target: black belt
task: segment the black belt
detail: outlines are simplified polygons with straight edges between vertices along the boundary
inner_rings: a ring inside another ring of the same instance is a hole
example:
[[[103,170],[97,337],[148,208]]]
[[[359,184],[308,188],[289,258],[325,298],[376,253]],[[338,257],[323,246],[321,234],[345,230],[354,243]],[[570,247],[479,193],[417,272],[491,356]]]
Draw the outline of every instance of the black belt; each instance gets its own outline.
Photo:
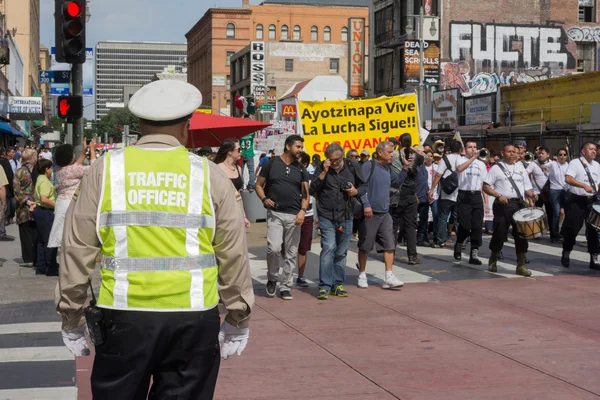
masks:
[[[583,196],[572,193],[571,194],[572,196],[580,200],[584,200],[590,202],[595,202],[596,200],[596,196]]]
[[[508,201],[511,202],[523,202],[523,199],[519,198],[509,198]]]
[[[481,194],[481,191],[479,190],[459,190],[459,193],[472,194]]]

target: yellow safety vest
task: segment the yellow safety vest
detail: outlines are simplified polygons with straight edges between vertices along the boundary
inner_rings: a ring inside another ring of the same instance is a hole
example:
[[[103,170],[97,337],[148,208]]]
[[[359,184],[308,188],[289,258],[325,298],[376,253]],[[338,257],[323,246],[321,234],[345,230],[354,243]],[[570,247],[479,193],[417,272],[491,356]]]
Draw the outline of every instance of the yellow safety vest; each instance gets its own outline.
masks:
[[[100,307],[123,310],[162,311],[198,311],[214,308],[218,302],[217,280],[218,270],[212,242],[215,229],[214,210],[210,193],[210,177],[207,159],[191,154],[183,147],[168,149],[144,149],[136,147],[129,147],[106,154],[104,161],[103,188],[98,212],[97,231],[102,244],[101,257],[101,285],[98,301]]]

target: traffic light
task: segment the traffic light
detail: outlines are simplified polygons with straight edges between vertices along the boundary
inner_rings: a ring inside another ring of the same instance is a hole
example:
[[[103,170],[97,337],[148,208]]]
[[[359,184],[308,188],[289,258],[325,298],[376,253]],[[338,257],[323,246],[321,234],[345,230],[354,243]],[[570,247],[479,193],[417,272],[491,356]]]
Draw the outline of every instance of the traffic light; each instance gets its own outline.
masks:
[[[58,114],[59,118],[74,119],[81,118],[83,115],[83,103],[82,96],[58,96]]]
[[[72,64],[84,64],[86,59],[85,34],[86,23],[85,18],[85,0],[55,0],[55,29],[56,57],[56,61]]]

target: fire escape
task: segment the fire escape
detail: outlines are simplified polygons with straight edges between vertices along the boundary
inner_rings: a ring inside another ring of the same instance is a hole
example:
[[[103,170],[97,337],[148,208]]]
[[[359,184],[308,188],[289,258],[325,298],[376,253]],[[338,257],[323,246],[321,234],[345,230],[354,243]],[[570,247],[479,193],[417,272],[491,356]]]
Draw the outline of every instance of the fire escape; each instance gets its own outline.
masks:
[[[402,8],[402,0],[381,0],[374,3],[375,10],[374,14],[375,24],[375,45],[374,66],[375,72],[374,81],[374,89],[375,95],[392,95],[401,92],[402,83],[401,76],[402,54],[398,49],[404,46],[404,41],[406,38],[398,11]]]

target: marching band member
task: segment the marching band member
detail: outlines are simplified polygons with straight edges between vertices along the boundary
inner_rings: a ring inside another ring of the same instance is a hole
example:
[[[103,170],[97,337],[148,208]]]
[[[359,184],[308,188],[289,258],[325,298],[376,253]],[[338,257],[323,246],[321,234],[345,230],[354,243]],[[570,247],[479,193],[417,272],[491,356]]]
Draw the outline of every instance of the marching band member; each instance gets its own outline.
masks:
[[[477,143],[473,140],[468,140],[465,142],[466,148],[465,153],[467,158],[465,162],[457,166],[458,178],[458,196],[457,200],[458,210],[458,226],[457,239],[454,249],[454,258],[459,261],[462,256],[461,254],[462,244],[470,235],[471,241],[471,249],[469,263],[475,265],[481,265],[482,263],[478,258],[478,249],[482,242],[482,233],[484,214],[484,209],[482,193],[483,180],[487,173],[486,165],[482,161],[478,160],[479,153],[477,147]]]
[[[576,237],[597,198],[600,179],[600,164],[594,160],[597,152],[594,142],[587,142],[582,145],[580,152],[580,157],[571,161],[565,174],[565,183],[570,186],[565,215],[565,220],[562,227],[563,241],[563,250],[561,260],[563,267],[568,268],[570,263],[570,254],[576,241]],[[594,226],[586,222],[586,236],[590,260],[589,269],[600,270],[598,255],[600,248],[598,233]]]
[[[550,201],[549,184],[549,173],[554,161],[550,160],[550,154],[548,149],[542,146],[537,146],[536,151],[537,159],[529,164],[527,168],[533,187],[533,192],[539,196],[536,206],[540,208],[544,206],[550,230],[551,239],[554,240],[559,236],[559,233],[554,231],[552,224],[553,218],[553,208]]]
[[[558,235],[551,239],[553,243],[562,243],[563,241],[559,227],[560,220],[563,215],[566,208],[566,201],[568,185],[566,185],[565,179],[565,175],[568,168],[568,154],[566,148],[560,148],[557,153],[557,161],[552,164],[549,175],[550,187],[550,200],[553,211],[552,213],[553,217],[551,223],[551,231]]]
[[[526,238],[518,232],[517,225],[513,219],[513,215],[523,207],[525,196],[529,199],[529,205],[533,206],[535,199],[529,177],[522,163],[518,162],[518,155],[516,147],[511,144],[506,144],[502,150],[503,160],[492,167],[483,181],[483,191],[487,194],[496,198],[493,207],[494,218],[493,225],[493,233],[489,247],[492,252],[489,259],[488,268],[489,272],[497,272],[498,253],[500,252],[507,237],[509,227],[511,224],[517,256],[516,275],[531,276],[530,272],[525,265],[525,254],[528,248],[528,243]]]

